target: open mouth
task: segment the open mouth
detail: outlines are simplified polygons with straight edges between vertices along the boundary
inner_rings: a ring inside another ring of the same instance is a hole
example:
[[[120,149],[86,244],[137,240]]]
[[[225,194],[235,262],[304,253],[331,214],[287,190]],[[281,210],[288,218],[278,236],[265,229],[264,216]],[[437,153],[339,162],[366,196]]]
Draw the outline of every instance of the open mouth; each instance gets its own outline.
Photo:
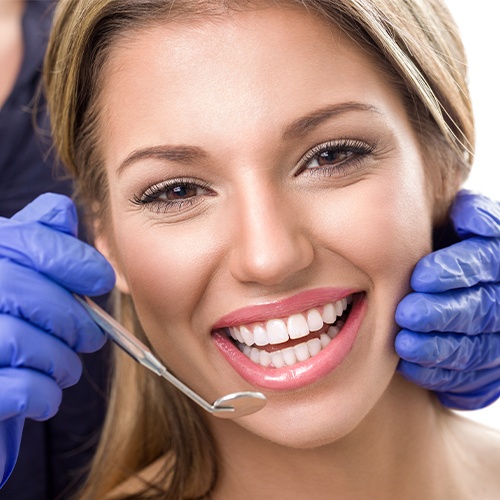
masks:
[[[293,365],[307,360],[315,356],[328,346],[333,339],[337,336],[343,327],[352,309],[353,294],[336,301],[282,318],[271,319],[265,322],[259,322],[222,329],[239,350],[253,362],[267,368],[280,368]]]

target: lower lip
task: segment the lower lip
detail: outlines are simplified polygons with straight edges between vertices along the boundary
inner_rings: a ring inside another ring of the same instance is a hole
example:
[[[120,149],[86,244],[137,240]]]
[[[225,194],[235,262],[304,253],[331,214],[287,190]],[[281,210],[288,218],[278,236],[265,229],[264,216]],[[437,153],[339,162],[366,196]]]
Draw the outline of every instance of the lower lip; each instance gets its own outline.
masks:
[[[326,376],[338,367],[347,356],[354,344],[363,318],[366,310],[366,295],[359,295],[353,302],[352,309],[344,326],[333,340],[321,351],[313,357],[292,366],[277,369],[262,366],[253,362],[239,350],[225,334],[218,332],[214,333],[213,338],[216,345],[227,360],[239,375],[254,386],[265,389],[278,390],[287,390],[296,389],[313,383]]]

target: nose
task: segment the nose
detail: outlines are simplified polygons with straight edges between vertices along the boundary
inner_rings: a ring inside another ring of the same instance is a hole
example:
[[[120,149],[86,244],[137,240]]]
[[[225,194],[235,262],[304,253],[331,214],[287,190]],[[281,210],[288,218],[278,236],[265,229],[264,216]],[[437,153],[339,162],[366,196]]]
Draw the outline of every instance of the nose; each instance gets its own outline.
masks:
[[[298,207],[293,207],[293,196],[292,203],[284,203],[285,197],[277,198],[275,190],[263,188],[253,190],[247,189],[239,197],[238,208],[236,213],[234,237],[229,260],[230,271],[233,277],[243,283],[257,283],[269,286],[273,286],[281,284],[301,271],[309,267],[314,257],[314,247],[308,236],[307,230],[301,223],[297,213]]]

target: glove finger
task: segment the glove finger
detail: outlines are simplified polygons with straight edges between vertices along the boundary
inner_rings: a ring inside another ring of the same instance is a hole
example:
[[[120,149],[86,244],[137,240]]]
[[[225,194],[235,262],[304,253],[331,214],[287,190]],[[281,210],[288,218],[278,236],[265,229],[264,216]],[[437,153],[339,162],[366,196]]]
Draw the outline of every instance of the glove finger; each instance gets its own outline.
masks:
[[[500,367],[500,333],[471,336],[459,334],[435,333],[424,334],[403,329],[396,337],[395,343],[396,351],[402,359],[426,367],[438,367],[461,371],[465,370],[482,369]]]
[[[500,238],[500,202],[491,199],[479,194],[464,190],[459,193],[451,210],[450,215],[458,234],[463,237],[474,235],[497,238]]]
[[[22,267],[4,259],[0,259],[0,284],[8,284],[8,292],[1,292],[5,285],[0,285],[0,313],[11,315],[20,318],[57,337],[63,341],[74,350],[81,352],[92,352],[98,350],[104,345],[106,338],[101,330],[84,309],[68,291],[31,269]]]
[[[500,396],[500,387],[498,383],[492,383],[481,390],[471,393],[464,393],[464,394],[448,392],[436,394],[441,403],[451,409],[464,410],[475,410],[487,407],[496,401]]]
[[[57,231],[68,234],[73,236],[77,236],[78,226],[78,218],[75,206],[71,199],[63,195],[52,193],[45,193],[37,197],[37,198],[12,217],[12,219],[21,222],[38,222],[47,226]]]
[[[398,371],[408,380],[424,388],[439,392],[471,392],[479,390],[491,384],[495,384],[500,385],[500,371],[499,367],[482,370],[468,371],[462,371],[450,370],[443,368],[427,367],[401,360],[398,366]]]
[[[464,333],[470,335],[482,333],[492,333],[500,331],[500,285],[479,285],[474,287],[435,294],[412,293],[403,298],[397,308],[395,317],[398,325],[402,328],[414,331],[425,332],[437,331],[442,332]]]
[[[83,295],[101,295],[107,293],[113,288],[115,279],[112,267],[97,250],[74,237],[67,234],[56,231],[36,222],[20,222],[7,219],[0,219],[0,258],[6,258],[21,265],[38,271],[68,289]]]
[[[0,314],[0,367],[16,367],[30,368],[44,373],[52,377],[62,389],[67,388],[77,383],[82,373],[82,364],[78,355],[63,342],[56,338],[36,328],[27,322],[11,316]]]
[[[62,397],[62,390],[52,378],[39,372],[33,370],[21,368],[0,368],[0,420],[5,420],[14,417],[24,417],[42,421],[52,417],[57,413]]]
[[[500,240],[481,238],[471,238],[432,253],[422,258],[416,265],[411,278],[411,286],[416,292],[434,293],[459,288],[466,288],[481,283],[493,283],[500,282]]]
[[[12,472],[16,463],[19,451],[24,424],[24,418],[11,418],[11,419],[0,421],[0,490]]]

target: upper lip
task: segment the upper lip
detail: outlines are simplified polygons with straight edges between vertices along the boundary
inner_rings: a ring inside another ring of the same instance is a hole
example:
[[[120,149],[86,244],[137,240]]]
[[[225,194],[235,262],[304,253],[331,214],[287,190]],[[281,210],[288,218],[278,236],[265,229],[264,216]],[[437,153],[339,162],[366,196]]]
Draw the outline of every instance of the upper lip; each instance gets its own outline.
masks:
[[[289,297],[275,301],[247,306],[233,311],[222,317],[213,325],[212,330],[252,323],[265,321],[276,318],[281,318],[332,302],[334,302],[360,291],[352,288],[333,288],[329,287],[304,291]]]

